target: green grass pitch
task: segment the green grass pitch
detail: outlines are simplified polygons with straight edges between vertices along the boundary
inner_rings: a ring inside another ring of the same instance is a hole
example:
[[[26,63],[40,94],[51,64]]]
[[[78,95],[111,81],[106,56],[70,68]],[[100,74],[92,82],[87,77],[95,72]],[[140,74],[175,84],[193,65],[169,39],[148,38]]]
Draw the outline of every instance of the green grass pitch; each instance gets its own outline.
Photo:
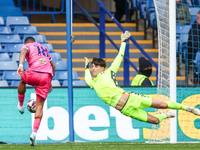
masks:
[[[33,150],[31,149],[38,150],[199,150],[200,148],[200,143],[185,143],[169,144],[171,143],[163,144],[155,144],[132,142],[89,142],[91,143],[83,142],[85,143],[79,142],[80,143],[73,142],[75,143],[69,143],[49,144],[39,144],[35,147],[32,147],[28,144],[0,144],[0,149],[5,150]]]

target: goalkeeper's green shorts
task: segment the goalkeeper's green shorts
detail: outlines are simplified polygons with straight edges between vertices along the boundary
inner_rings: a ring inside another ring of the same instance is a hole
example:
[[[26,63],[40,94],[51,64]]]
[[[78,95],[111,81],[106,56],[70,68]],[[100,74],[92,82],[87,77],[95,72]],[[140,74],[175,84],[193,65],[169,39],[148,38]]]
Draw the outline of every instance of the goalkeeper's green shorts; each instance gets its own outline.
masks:
[[[143,95],[134,93],[130,93],[129,97],[126,104],[125,105],[121,111],[121,113],[132,118],[142,121],[146,122],[147,120],[147,112],[146,112],[141,108],[149,108],[152,104],[152,97],[148,95]]]

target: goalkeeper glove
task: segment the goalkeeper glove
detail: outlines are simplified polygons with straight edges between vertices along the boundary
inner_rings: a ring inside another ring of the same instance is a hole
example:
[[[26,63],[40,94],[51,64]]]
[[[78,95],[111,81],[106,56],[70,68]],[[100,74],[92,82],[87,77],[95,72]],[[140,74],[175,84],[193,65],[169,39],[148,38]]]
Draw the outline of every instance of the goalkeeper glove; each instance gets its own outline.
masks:
[[[121,34],[121,42],[126,42],[127,38],[128,40],[131,35],[129,31],[125,31],[125,32]]]
[[[89,67],[90,62],[87,57],[84,57],[85,61],[85,69],[89,68]]]

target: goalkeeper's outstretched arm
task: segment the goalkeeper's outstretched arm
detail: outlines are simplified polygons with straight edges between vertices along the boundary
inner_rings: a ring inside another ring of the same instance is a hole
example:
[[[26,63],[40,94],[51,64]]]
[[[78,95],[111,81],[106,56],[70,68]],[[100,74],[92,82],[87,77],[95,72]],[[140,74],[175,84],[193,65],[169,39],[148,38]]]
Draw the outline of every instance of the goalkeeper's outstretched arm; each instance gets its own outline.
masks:
[[[85,82],[86,82],[88,86],[91,86],[89,87],[93,89],[92,81],[92,77],[89,69],[89,63],[90,63],[87,57],[83,57],[85,58]]]
[[[125,31],[125,33],[122,33],[121,36],[121,44],[120,49],[118,53],[118,54],[113,62],[110,67],[110,69],[116,73],[118,70],[121,64],[122,60],[123,59],[126,47],[126,41],[131,35],[129,31]]]

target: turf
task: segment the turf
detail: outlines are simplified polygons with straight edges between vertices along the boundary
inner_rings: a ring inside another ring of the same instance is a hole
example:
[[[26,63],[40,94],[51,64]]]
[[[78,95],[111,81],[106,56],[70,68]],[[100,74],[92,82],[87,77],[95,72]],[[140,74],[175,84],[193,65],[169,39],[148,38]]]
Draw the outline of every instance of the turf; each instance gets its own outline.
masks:
[[[32,150],[30,149],[39,150],[180,150],[199,150],[200,148],[200,143],[189,143],[167,144],[152,144],[133,142],[103,142],[99,143],[95,142],[90,142],[92,143],[70,143],[50,144],[39,144],[35,147],[30,147],[30,145],[28,144],[0,144],[0,149],[5,150],[28,150],[26,149]]]

